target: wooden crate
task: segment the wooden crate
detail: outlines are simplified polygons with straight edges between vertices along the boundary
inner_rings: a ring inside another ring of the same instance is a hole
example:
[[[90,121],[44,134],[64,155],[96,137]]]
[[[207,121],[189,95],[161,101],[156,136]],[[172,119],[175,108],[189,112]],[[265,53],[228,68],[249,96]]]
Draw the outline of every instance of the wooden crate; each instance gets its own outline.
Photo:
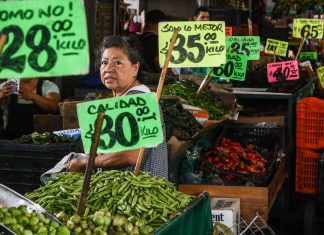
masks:
[[[261,214],[262,218],[266,221],[268,220],[268,215],[275,200],[278,192],[282,186],[287,175],[286,170],[283,163],[278,168],[278,169],[268,187],[237,186],[229,186],[209,185],[179,184],[178,187],[179,191],[191,195],[197,195],[205,191],[209,193],[210,197],[235,198],[240,198],[240,214],[245,220],[254,218],[257,211]]]

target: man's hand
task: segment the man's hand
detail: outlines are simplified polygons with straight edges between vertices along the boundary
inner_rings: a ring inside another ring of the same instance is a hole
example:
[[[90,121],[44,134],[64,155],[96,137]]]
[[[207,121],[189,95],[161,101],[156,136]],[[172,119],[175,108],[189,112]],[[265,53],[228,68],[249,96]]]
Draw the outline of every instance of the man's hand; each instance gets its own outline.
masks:
[[[19,93],[19,98],[27,100],[33,101],[33,97],[35,97],[35,95],[38,95],[29,89],[22,86],[20,86]]]
[[[0,99],[2,99],[6,97],[11,94],[11,93],[13,89],[12,85],[11,85],[8,83],[7,83],[2,87],[4,88],[0,89]]]

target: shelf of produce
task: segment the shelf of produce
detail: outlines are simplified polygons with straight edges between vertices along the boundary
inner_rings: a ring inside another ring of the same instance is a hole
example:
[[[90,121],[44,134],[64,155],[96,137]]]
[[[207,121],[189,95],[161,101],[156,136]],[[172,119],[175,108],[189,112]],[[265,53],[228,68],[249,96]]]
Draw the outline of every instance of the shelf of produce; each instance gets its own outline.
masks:
[[[241,216],[245,219],[249,219],[254,217],[258,211],[266,222],[268,219],[268,215],[276,198],[278,192],[281,188],[285,180],[287,173],[284,162],[282,162],[279,166],[270,184],[266,187],[242,186],[229,186],[213,185],[191,184],[179,184],[178,187],[179,191],[191,195],[197,195],[200,193],[205,191],[209,193],[211,197],[230,198],[240,198],[240,203],[241,207],[240,210]]]

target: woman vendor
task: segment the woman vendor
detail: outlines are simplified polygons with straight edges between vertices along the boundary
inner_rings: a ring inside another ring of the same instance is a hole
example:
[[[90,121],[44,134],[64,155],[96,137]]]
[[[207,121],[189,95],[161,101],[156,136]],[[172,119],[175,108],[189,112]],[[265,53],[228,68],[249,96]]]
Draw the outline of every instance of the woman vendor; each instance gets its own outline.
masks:
[[[34,130],[34,123],[33,114],[55,114],[58,110],[58,103],[60,98],[58,86],[50,81],[37,78],[30,78],[28,79],[17,79],[19,86],[19,90],[15,92],[14,85],[8,81],[0,84],[0,106],[3,111],[4,133],[4,138],[9,139],[14,139],[20,137],[25,134],[31,134]]]
[[[132,41],[130,38],[118,36],[110,36],[103,39],[100,51],[101,57],[100,74],[102,83],[108,88],[112,90],[115,97],[127,95],[149,92],[149,88],[141,83],[137,76],[141,66],[141,53],[136,41]],[[168,178],[168,163],[167,146],[164,137],[164,141],[156,147],[145,149],[141,170],[149,172],[153,175],[156,176]],[[116,169],[133,170],[136,164],[139,152],[139,148],[135,150],[130,150],[100,155],[95,158],[94,167],[106,169]],[[68,162],[65,166],[68,171],[84,171],[88,160],[87,158],[79,157]]]

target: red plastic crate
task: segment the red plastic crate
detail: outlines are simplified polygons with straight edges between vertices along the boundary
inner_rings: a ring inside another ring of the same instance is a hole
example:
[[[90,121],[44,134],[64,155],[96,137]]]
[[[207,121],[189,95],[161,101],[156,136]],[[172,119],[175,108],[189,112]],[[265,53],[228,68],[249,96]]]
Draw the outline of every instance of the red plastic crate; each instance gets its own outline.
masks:
[[[319,150],[324,148],[324,101],[320,99],[312,97],[308,97],[298,101],[297,106],[297,110],[296,133],[296,146],[302,148],[307,148],[315,150]]]
[[[315,194],[318,192],[319,172],[319,165],[320,153],[309,149],[301,148],[297,148],[296,151],[296,170],[295,187],[295,191],[298,192],[308,194]]]

